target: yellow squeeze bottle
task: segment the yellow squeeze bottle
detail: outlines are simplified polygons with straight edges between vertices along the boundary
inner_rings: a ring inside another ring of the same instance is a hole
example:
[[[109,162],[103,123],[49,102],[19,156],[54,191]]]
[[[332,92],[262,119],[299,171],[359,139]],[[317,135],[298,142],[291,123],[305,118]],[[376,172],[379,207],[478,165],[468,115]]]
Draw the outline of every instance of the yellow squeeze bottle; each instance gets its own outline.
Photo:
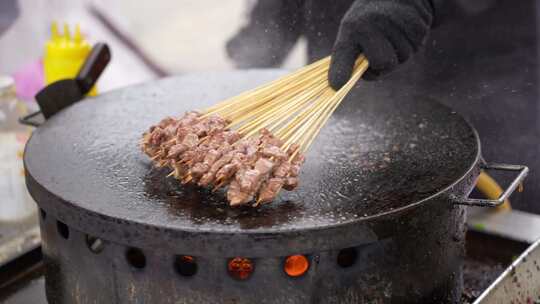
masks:
[[[51,29],[51,39],[46,43],[43,61],[45,81],[47,85],[58,80],[75,77],[91,50],[91,47],[88,43],[82,36],[80,30],[79,25],[76,25],[73,37],[71,35],[67,24],[64,25],[63,35],[59,34],[56,22],[53,22]],[[94,96],[98,93],[95,85],[87,95]]]

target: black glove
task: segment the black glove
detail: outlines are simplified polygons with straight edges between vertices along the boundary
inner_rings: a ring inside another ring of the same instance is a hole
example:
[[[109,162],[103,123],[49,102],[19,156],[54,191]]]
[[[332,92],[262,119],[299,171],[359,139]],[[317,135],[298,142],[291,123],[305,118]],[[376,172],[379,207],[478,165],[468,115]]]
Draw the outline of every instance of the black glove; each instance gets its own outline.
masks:
[[[264,67],[271,67],[276,66],[282,63],[299,38],[303,28],[303,20],[301,16],[304,0],[259,0],[255,5],[250,15],[249,23],[245,26],[233,37],[227,42],[226,47],[227,54],[235,63],[237,67],[241,68]]]
[[[431,0],[356,0],[342,19],[337,38],[334,45],[329,73],[329,82],[334,89],[338,89],[345,84],[351,75],[354,63],[358,56],[363,53],[369,61],[370,65],[363,78],[367,80],[372,80],[391,71],[397,67],[398,63],[403,63],[423,44],[433,22],[434,9]]]

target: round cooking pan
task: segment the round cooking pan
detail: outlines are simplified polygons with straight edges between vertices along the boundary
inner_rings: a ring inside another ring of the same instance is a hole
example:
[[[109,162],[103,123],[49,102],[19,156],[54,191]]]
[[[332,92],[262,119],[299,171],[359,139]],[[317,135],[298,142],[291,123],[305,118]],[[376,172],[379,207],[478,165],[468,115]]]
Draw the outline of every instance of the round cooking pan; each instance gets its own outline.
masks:
[[[186,111],[205,108],[217,102],[280,76],[283,71],[250,71],[244,72],[210,73],[170,78],[111,92],[73,105],[50,118],[34,132],[27,145],[24,159],[29,190],[42,209],[69,226],[76,226],[92,235],[116,242],[141,247],[158,247],[177,252],[222,256],[246,255],[253,256],[288,254],[291,247],[303,251],[355,244],[376,238],[368,230],[362,229],[365,223],[398,215],[442,196],[455,204],[495,205],[502,202],[515,188],[526,173],[526,168],[518,166],[496,166],[503,169],[522,170],[520,174],[501,198],[495,202],[466,199],[482,164],[479,138],[473,127],[452,110],[432,100],[404,93],[378,89],[376,84],[359,83],[324,127],[307,154],[307,160],[302,169],[299,188],[291,192],[283,191],[273,203],[255,209],[250,207],[232,208],[228,206],[224,195],[193,186],[185,186],[167,175],[168,171],[154,169],[149,159],[140,151],[139,143],[142,133],[165,116],[181,114]],[[464,183],[458,192],[451,190]]]

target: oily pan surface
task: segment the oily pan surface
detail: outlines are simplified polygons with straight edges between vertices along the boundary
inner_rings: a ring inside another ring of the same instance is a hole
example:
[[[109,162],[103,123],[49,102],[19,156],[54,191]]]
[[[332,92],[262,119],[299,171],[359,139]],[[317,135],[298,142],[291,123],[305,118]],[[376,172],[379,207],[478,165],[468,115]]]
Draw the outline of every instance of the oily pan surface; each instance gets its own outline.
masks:
[[[272,71],[236,72],[199,74],[166,79],[105,94],[77,104],[58,114],[35,132],[27,147],[25,162],[29,174],[39,183],[55,195],[77,206],[98,214],[182,230],[200,230],[228,232],[243,231],[278,231],[315,228],[361,220],[365,217],[395,210],[436,194],[463,176],[475,162],[479,147],[475,132],[459,115],[431,100],[379,87],[376,83],[359,83],[334,114],[309,150],[301,174],[299,188],[291,192],[283,191],[276,201],[256,209],[248,207],[230,208],[223,194],[191,186],[180,185],[173,177],[167,178],[168,171],[154,169],[149,159],[141,151],[138,144],[142,133],[151,125],[168,115],[178,115],[189,110],[202,109],[218,101],[275,78],[284,72]]]

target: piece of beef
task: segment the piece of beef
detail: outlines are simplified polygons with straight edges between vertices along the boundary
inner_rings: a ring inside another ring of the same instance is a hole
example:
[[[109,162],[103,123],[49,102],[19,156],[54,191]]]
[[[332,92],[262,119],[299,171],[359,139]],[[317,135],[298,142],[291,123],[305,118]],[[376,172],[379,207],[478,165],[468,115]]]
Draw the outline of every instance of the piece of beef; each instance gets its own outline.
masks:
[[[195,124],[199,121],[201,114],[197,112],[193,111],[190,112],[186,112],[182,117],[181,116],[178,120],[179,125],[184,127],[186,126],[190,126]]]
[[[164,135],[168,138],[172,138],[176,135],[178,127],[178,124],[174,123],[167,126],[163,129],[166,135]]]
[[[265,157],[271,158],[272,157],[276,159],[283,160],[284,160],[288,158],[288,155],[278,147],[276,146],[265,146],[267,147],[263,147],[261,151],[261,154]]]
[[[281,178],[283,178],[289,175],[291,165],[290,162],[286,161],[284,161],[278,166],[274,169],[273,176]]]
[[[168,158],[172,158],[177,159],[183,153],[189,149],[196,147],[199,141],[199,140],[198,136],[193,133],[188,133],[184,138],[181,142],[181,143],[175,145],[171,147],[167,155]]]
[[[226,128],[229,123],[230,122],[217,115],[211,115],[204,120],[206,125],[208,126],[208,134],[213,134],[218,133],[222,131]]]
[[[193,129],[189,126],[181,126],[176,129],[176,137],[177,141],[181,142],[185,137],[188,134],[194,133]]]
[[[185,163],[189,165],[192,165],[196,163],[202,162],[204,159],[206,151],[210,148],[206,147],[197,147],[195,148],[187,151],[182,154],[181,162]]]
[[[227,153],[233,148],[225,142],[219,148],[215,149],[210,149],[204,154],[204,158],[202,162],[196,163],[193,166],[191,170],[192,176],[198,178],[204,174],[209,171],[212,166],[223,154]]]
[[[297,154],[291,162],[292,163],[291,166],[289,174],[289,176],[293,177],[297,177],[299,174],[301,166],[305,160],[305,158],[301,153]]]
[[[283,185],[283,179],[281,178],[270,178],[269,180],[265,182],[261,188],[257,201],[257,203],[267,203],[272,201],[277,195],[281,189]]]
[[[262,142],[271,146],[275,146],[280,147],[283,145],[283,141],[275,137],[268,129],[264,128],[260,130],[261,135],[260,138],[261,142]]]
[[[224,165],[221,169],[220,168],[216,174],[216,178],[215,179],[218,184],[215,186],[219,186],[233,177],[237,172],[240,167],[241,166],[239,162],[235,162],[231,161],[231,163]]]
[[[182,153],[188,149],[189,148],[185,145],[181,144],[178,144],[171,147],[168,152],[167,157],[171,159],[177,159]]]
[[[159,128],[155,128],[153,132],[152,131],[149,139],[149,143],[150,145],[159,146],[162,142],[162,141],[166,139],[166,133],[162,128],[158,127]]]
[[[205,157],[203,162],[206,164],[207,164],[210,166],[221,157],[222,153],[221,149],[212,149],[208,151]]]
[[[201,177],[204,173],[208,171],[210,167],[209,165],[203,162],[200,162],[195,164],[190,168],[189,172],[193,179],[194,178],[196,180]]]
[[[162,129],[165,128],[170,125],[175,123],[177,120],[171,117],[167,117],[163,119],[157,124],[157,127],[162,128]]]
[[[238,132],[234,131],[225,131],[215,134],[220,136],[223,140],[229,144],[233,144],[239,140],[240,140],[241,136]]]
[[[241,191],[252,197],[258,193],[261,186],[271,172],[274,166],[274,162],[268,159],[264,158],[259,158],[255,163],[253,169],[242,169],[237,172],[235,179],[238,183]]]
[[[230,162],[233,158],[235,152],[234,151],[230,151],[224,155],[215,162],[214,162],[210,168],[207,173],[206,172],[200,180],[199,183],[200,186],[207,186],[211,184],[215,179],[216,178],[216,174],[219,170]]]
[[[231,206],[236,206],[248,203],[250,201],[254,198],[248,194],[242,191],[241,191],[239,183],[235,180],[232,180],[229,186],[227,193],[227,198]]]
[[[238,183],[242,192],[250,192],[252,187],[254,187],[257,181],[258,175],[259,177],[259,172],[253,169],[247,168],[240,168],[235,175],[235,179]]]
[[[179,179],[187,173],[188,169],[188,167],[184,164],[181,163],[177,161],[171,161],[170,164],[170,166],[173,170],[170,175],[174,176],[177,179]]]
[[[288,191],[291,191],[297,187],[299,182],[298,177],[288,177],[284,179],[283,188]]]

